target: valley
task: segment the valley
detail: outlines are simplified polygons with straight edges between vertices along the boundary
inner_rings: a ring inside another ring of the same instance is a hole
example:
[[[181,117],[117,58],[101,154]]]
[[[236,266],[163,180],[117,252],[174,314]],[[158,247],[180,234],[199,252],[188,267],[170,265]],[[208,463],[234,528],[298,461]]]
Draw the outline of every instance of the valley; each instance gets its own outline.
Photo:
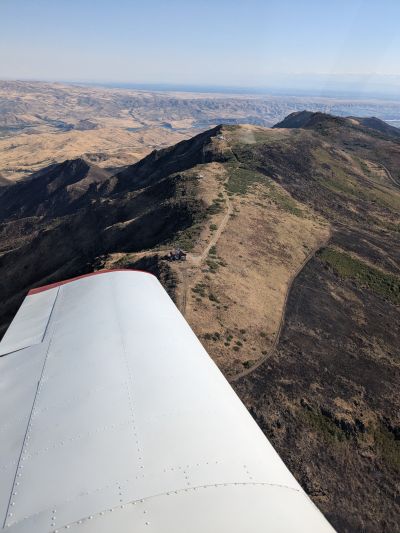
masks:
[[[336,115],[375,116],[395,124],[400,121],[400,106],[398,101],[357,99],[189,92],[153,91],[30,81],[11,81],[0,81],[0,186],[7,180],[18,181],[51,164],[82,157],[91,163],[112,171],[140,160],[153,150],[169,146],[222,123],[229,125],[250,124],[270,127],[290,113],[304,109],[331,113]]]

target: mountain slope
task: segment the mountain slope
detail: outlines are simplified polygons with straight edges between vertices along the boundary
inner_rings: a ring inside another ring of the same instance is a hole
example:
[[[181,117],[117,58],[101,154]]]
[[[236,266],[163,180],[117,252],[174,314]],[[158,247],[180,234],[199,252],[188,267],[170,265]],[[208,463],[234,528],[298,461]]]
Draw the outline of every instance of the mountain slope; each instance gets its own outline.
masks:
[[[356,121],[357,123],[370,129],[378,131],[386,135],[395,139],[400,139],[400,129],[392,126],[388,124],[384,121],[375,117],[365,117],[361,118],[355,117],[348,117],[351,119]]]
[[[112,176],[105,176],[82,161],[69,161],[33,177],[18,190],[16,185],[0,197],[0,257],[1,323],[4,329],[28,288],[101,268],[132,267],[156,272],[216,362],[232,382],[258,422],[307,491],[340,532],[396,531],[399,506],[395,499],[400,462],[399,380],[400,302],[400,174],[400,143],[394,136],[362,123],[363,119],[339,119],[328,115],[307,113],[284,121],[287,127],[268,129],[251,126],[221,126],[156,153]],[[185,263],[169,263],[162,259],[174,244],[190,251]]]
[[[11,185],[12,182],[11,182],[0,173],[0,187],[2,187],[6,186]]]
[[[283,120],[275,125],[274,128],[286,128],[321,129],[332,127],[351,128],[372,135],[379,133],[390,139],[396,140],[400,140],[400,129],[392,126],[388,124],[384,121],[375,117],[338,117],[319,112],[302,111],[292,113]]]
[[[194,174],[184,176],[178,172],[193,163],[191,153],[193,147],[200,143],[199,149],[195,150],[196,158],[201,161],[216,130],[195,138],[183,145],[188,158],[180,157],[181,144],[174,149],[151,154],[139,163],[130,167],[119,175],[109,177],[105,171],[97,168],[80,159],[71,161],[49,167],[8,189],[0,198],[1,225],[0,230],[0,270],[2,274],[0,285],[3,305],[0,320],[4,324],[11,318],[29,286],[41,284],[93,270],[98,257],[108,253],[126,251],[135,252],[170,241],[177,233],[192,225],[196,219],[206,216],[207,203],[196,197],[198,177]],[[168,167],[168,171],[160,173],[158,161],[159,157]]]
[[[285,320],[277,349],[269,352],[263,364],[255,367],[236,382],[239,395],[244,398],[253,415],[280,452],[286,457],[297,476],[339,531],[396,531],[399,508],[395,502],[400,461],[400,407],[396,390],[400,382],[399,326],[400,322],[400,247],[399,220],[400,204],[399,169],[400,143],[392,138],[378,136],[368,128],[353,125],[331,117],[317,117],[304,129],[274,129],[274,136],[254,133],[254,144],[244,144],[241,136],[234,134],[232,149],[243,166],[271,177],[288,191],[294,199],[323,216],[331,225],[332,235],[328,245],[312,258],[293,283],[287,302]]]
[[[96,184],[103,182],[111,175],[105,170],[90,164],[83,159],[79,158],[75,160],[68,160],[62,163],[51,165],[31,175],[28,181],[19,182],[4,192],[0,220],[15,219],[44,215],[48,216],[59,216],[75,210],[87,203],[88,199],[83,197],[91,197],[96,189]]]

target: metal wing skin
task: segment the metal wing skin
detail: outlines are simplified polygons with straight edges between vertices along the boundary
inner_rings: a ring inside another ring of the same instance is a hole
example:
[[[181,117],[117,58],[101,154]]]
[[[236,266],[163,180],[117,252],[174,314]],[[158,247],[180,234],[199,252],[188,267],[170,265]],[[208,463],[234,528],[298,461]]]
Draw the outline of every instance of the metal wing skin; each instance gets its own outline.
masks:
[[[105,271],[30,291],[0,345],[0,511],[1,527],[9,533],[40,533],[68,531],[72,533],[289,533],[322,533],[334,531],[296,481],[202,346],[157,279],[152,275],[136,271]]]

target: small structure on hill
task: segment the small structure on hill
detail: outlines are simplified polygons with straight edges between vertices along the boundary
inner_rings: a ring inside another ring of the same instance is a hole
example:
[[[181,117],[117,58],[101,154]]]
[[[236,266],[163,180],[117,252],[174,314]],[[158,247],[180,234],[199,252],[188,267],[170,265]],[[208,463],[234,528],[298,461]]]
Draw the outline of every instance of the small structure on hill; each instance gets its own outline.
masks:
[[[170,261],[185,261],[186,259],[186,253],[178,247],[169,252],[168,259]]]

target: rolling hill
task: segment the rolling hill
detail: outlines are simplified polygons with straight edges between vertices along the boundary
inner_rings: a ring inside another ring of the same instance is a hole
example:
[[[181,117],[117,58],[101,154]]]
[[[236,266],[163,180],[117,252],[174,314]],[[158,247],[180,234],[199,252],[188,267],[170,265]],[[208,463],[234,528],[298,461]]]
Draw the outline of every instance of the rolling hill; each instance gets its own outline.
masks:
[[[219,126],[172,146],[152,153],[136,163],[111,174],[80,158],[49,166],[28,179],[0,190],[0,286],[2,302],[0,321],[3,332],[29,288],[103,268],[141,268],[157,274],[217,364],[228,377],[258,423],[312,498],[339,532],[396,532],[399,511],[398,480],[400,466],[399,371],[400,317],[400,141],[395,130],[376,119],[340,118],[321,113],[302,112],[290,115],[272,129],[246,125]],[[167,262],[164,257],[174,245],[188,250],[187,262]]]
[[[230,94],[136,90],[125,88],[100,87],[32,81],[0,80],[0,173],[14,182],[23,179],[33,172],[55,163],[60,163],[67,159],[83,158],[103,168],[113,171],[117,168],[138,161],[153,150],[169,146],[219,124],[251,124],[263,126],[271,126],[293,111],[308,109],[333,113],[337,115],[377,116],[397,124],[400,118],[400,106],[398,101],[285,96]]]

